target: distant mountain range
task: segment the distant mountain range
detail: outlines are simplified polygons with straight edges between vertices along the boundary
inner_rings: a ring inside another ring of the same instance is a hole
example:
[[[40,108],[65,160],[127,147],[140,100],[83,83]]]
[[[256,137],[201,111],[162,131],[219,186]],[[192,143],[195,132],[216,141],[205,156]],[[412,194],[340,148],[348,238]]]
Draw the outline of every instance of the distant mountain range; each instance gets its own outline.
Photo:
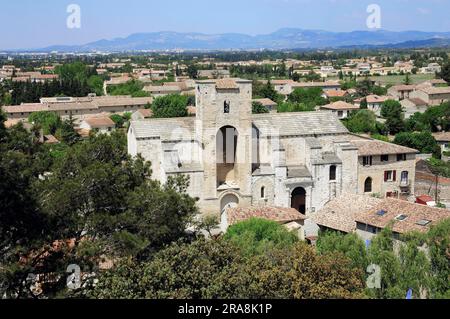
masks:
[[[83,45],[63,46],[57,45],[44,48],[37,51],[49,52],[53,51],[66,52],[113,51],[172,50],[180,49],[187,50],[216,50],[239,49],[245,50],[264,49],[274,50],[289,49],[312,49],[335,48],[364,47],[408,48],[417,47],[439,47],[450,46],[450,32],[430,32],[412,31],[396,32],[383,30],[369,31],[333,32],[318,30],[307,30],[291,28],[284,28],[270,34],[253,36],[235,33],[217,34],[213,35],[198,33],[162,32],[146,33],[137,33],[124,38],[118,38],[110,40],[101,40]]]

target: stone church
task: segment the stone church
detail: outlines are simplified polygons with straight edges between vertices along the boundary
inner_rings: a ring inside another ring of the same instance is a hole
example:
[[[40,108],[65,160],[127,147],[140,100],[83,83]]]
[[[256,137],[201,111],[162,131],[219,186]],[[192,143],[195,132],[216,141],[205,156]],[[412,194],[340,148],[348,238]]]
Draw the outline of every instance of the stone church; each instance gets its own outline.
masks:
[[[362,193],[365,184],[359,186],[358,171],[358,148],[351,141],[355,136],[350,134],[337,117],[327,112],[312,112],[252,114],[252,81],[240,79],[198,80],[196,86],[196,116],[183,118],[132,120],[128,134],[128,152],[133,156],[140,154],[152,164],[152,177],[164,183],[171,175],[182,174],[190,177],[189,195],[199,199],[198,204],[203,213],[218,213],[229,207],[267,206],[292,207],[304,214],[312,213],[322,208],[327,202],[343,193]]]

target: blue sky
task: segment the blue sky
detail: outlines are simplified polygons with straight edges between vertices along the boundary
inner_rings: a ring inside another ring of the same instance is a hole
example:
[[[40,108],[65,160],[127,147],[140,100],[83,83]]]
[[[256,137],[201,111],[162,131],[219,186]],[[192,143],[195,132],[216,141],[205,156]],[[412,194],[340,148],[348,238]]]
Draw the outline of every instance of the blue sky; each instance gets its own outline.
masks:
[[[261,34],[270,33],[282,27],[294,27],[308,29],[319,29],[331,31],[342,31],[365,30],[367,16],[366,9],[368,5],[374,3],[379,5],[381,9],[383,29],[396,31],[407,30],[436,31],[450,31],[450,20],[447,15],[450,10],[450,0],[124,0],[2,0],[1,8],[0,49],[37,48],[57,44],[82,44],[101,39],[108,39],[127,36],[132,33],[141,32],[169,31],[215,33],[234,32],[252,34]],[[66,11],[67,6],[72,3],[81,6],[81,29],[67,29],[66,20],[69,15]]]

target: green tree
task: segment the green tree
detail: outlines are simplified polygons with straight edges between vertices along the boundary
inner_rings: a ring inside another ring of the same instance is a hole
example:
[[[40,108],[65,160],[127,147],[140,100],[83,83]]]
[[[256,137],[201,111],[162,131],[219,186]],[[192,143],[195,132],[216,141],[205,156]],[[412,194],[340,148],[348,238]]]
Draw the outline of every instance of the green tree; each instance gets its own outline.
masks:
[[[157,253],[149,262],[137,263],[133,261],[123,261],[117,268],[103,273],[95,287],[89,291],[88,296],[92,298],[118,298],[195,299],[227,299],[231,298],[258,299],[276,298],[291,299],[346,298],[357,298],[362,297],[363,284],[358,271],[350,267],[347,259],[340,257],[318,256],[311,247],[301,243],[283,250],[276,250],[268,254],[244,257],[240,253],[238,248],[228,241],[220,239],[215,241],[200,240],[190,244],[177,243]]]
[[[446,81],[448,83],[450,83],[450,62],[447,62],[442,66],[441,71],[439,74],[439,77]]]
[[[246,255],[252,255],[261,254],[270,249],[287,247],[298,241],[298,237],[293,233],[290,232],[280,225],[278,223],[263,219],[251,218],[251,219],[232,225],[227,231],[224,238],[230,241],[240,248]]]
[[[252,113],[255,114],[269,113],[269,110],[263,105],[259,102],[252,102]]]
[[[186,71],[189,77],[193,79],[197,79],[198,77],[198,67],[196,65],[192,64],[190,65],[189,65]]]
[[[378,132],[377,127],[376,115],[372,111],[368,110],[359,110],[359,111],[352,113],[347,120],[343,122],[346,127],[353,133],[374,133]]]
[[[368,260],[366,248],[365,243],[355,234],[343,234],[336,232],[330,231],[319,234],[319,238],[317,242],[317,249],[320,254],[341,253],[350,259],[352,267],[355,267],[364,271],[368,265]]]
[[[395,134],[400,132],[404,130],[405,128],[404,115],[402,105],[398,101],[392,100],[388,100],[383,103],[381,110],[381,116],[386,119],[385,125],[388,130],[391,134]]]
[[[395,137],[393,142],[396,144],[416,149],[420,152],[426,154],[433,154],[435,157],[440,158],[441,154],[440,155],[441,150],[439,146],[434,138],[430,132],[415,132],[411,133],[407,132],[398,133]]]
[[[159,97],[154,100],[151,106],[153,113],[153,117],[158,118],[186,117],[188,114],[187,110],[188,100],[189,100],[187,96],[179,95],[166,95],[168,96]]]
[[[432,282],[431,297],[436,298],[450,298],[450,286],[449,282],[450,274],[450,256],[449,252],[450,242],[450,219],[446,219],[435,226],[432,226],[427,236],[427,242],[429,249],[429,254],[431,262],[431,270]]]
[[[60,127],[61,123],[61,120],[59,116],[54,112],[45,111],[41,111],[39,112],[35,112],[30,115],[28,119],[29,122],[39,126],[39,127],[43,129],[44,134],[55,134],[56,130]]]

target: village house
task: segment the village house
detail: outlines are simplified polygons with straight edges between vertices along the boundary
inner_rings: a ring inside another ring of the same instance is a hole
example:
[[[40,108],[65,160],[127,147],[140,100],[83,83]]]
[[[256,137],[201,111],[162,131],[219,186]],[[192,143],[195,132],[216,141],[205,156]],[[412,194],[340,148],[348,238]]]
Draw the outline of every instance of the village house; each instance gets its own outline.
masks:
[[[378,147],[377,141],[352,135],[336,116],[326,111],[287,113],[252,114],[252,81],[240,79],[198,80],[196,87],[196,117],[152,119],[131,121],[128,133],[128,153],[133,156],[141,154],[144,159],[152,163],[152,178],[164,183],[172,176],[180,174],[186,175],[190,181],[188,192],[191,196],[197,198],[200,211],[204,213],[219,213],[230,207],[268,206],[294,208],[305,216],[320,209],[329,201],[338,196],[344,191],[352,193],[376,193],[392,196],[397,189],[402,190],[402,194],[413,190],[415,150],[385,143]],[[366,154],[371,160],[362,160],[371,141],[370,149],[378,149],[378,154]],[[382,181],[386,171],[387,179]]]
[[[387,227],[391,227],[393,231],[393,235],[395,239],[400,239],[400,236],[408,232],[415,231],[423,233],[428,232],[431,226],[435,225],[446,218],[450,218],[450,211],[445,209],[441,209],[397,199],[389,198],[381,199],[365,195],[360,195],[345,193],[329,202],[320,210],[309,217],[322,231],[329,230],[338,231],[344,233],[356,233],[362,240],[370,240],[383,229]]]
[[[436,224],[445,219],[450,218],[450,211],[446,209],[435,208],[398,199],[386,198],[370,209],[357,216],[356,220],[356,232],[363,240],[370,240],[386,227],[392,227],[393,234],[394,238],[399,239],[401,235],[413,231],[421,233],[428,232],[431,226]]]
[[[439,105],[450,100],[450,87],[421,87],[421,88],[414,91],[415,92],[410,93],[410,97],[417,98],[421,99],[429,105]]]
[[[408,98],[410,98],[411,93],[415,91],[417,86],[413,85],[395,85],[388,89],[388,95],[392,96],[393,97],[397,100],[402,100]]]
[[[4,106],[2,108],[7,115],[8,119],[12,119],[26,121],[31,114],[35,112],[46,111],[55,112],[63,119],[67,119],[71,117],[77,121],[81,121],[87,117],[94,117],[100,115],[108,115],[116,113],[121,114],[128,112],[133,112],[139,109],[143,109],[147,105],[152,103],[152,97],[136,98],[129,96],[102,96],[100,97],[90,96],[88,97],[64,97],[42,98],[39,103],[25,103],[20,105]]]
[[[350,142],[358,148],[358,194],[376,194],[382,197],[407,198],[409,195],[414,194],[416,155],[418,151],[410,148],[381,141],[356,136]]]
[[[253,99],[252,102],[256,102],[261,104],[269,110],[269,112],[277,112],[277,103],[273,101],[272,100],[267,98],[262,98],[264,99]]]
[[[114,122],[108,117],[104,116],[102,117],[94,117],[86,118],[80,123],[79,128],[79,129],[84,130],[87,132],[95,131],[102,134],[109,134],[114,130],[116,126]]]
[[[230,72],[229,70],[225,70],[216,69],[212,70],[199,70],[198,73],[198,77],[203,78],[211,79],[230,78]]]
[[[140,109],[133,113],[131,117],[132,120],[141,120],[145,119],[150,118],[153,116],[153,113],[151,109]]]
[[[168,95],[173,94],[181,94],[182,90],[179,86],[175,85],[171,86],[167,85],[157,86],[148,85],[150,86],[145,86],[143,89],[144,91],[149,93],[154,97],[159,97]]]
[[[386,96],[370,95],[366,97],[367,107],[367,109],[372,111],[378,116],[380,116],[381,110],[382,107],[385,101],[389,100],[389,97]]]
[[[408,98],[410,99],[405,99],[399,102],[401,104],[405,114],[405,118],[407,119],[409,118],[417,112],[422,113],[426,111],[428,107],[428,105],[426,102],[419,98]]]
[[[437,133],[433,133],[433,136],[439,145],[441,149],[441,153],[442,155],[444,160],[448,160],[450,157],[450,132],[439,132]]]
[[[349,103],[342,101],[338,101],[333,103],[325,105],[320,107],[321,110],[325,110],[330,111],[334,114],[340,119],[345,119],[349,117],[352,112],[359,110],[359,107]]]

